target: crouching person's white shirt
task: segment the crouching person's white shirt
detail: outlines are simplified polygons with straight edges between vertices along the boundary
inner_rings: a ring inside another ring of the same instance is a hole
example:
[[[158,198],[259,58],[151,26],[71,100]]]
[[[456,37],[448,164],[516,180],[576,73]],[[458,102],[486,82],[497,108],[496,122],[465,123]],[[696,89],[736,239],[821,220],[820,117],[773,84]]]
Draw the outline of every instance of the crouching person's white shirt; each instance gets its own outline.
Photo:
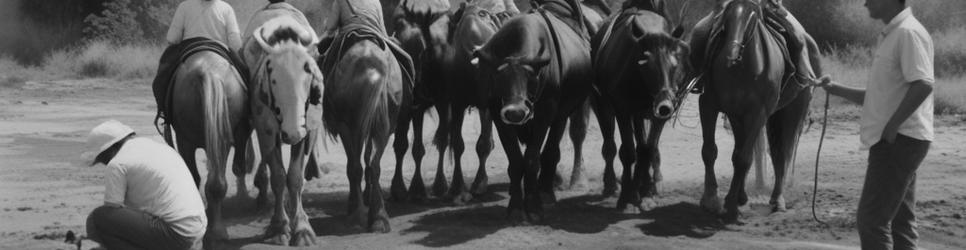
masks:
[[[147,138],[134,138],[127,141],[112,160],[107,164],[109,172],[106,176],[105,202],[119,204],[154,215],[169,223],[174,231],[186,237],[200,237],[204,235],[207,224],[204,205],[199,192],[185,163],[177,152],[166,145]]]

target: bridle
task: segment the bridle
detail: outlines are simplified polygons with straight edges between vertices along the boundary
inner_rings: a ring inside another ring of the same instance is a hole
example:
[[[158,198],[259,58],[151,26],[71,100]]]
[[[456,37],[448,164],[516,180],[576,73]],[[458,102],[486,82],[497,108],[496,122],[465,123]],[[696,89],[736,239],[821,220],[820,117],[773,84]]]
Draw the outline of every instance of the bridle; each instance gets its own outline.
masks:
[[[732,45],[738,47],[737,58],[733,59],[736,61],[741,61],[743,58],[743,52],[747,45],[758,33],[759,32],[757,28],[753,28],[759,25],[762,20],[760,15],[763,10],[762,4],[749,0],[744,1],[754,6],[753,10],[754,9],[758,11],[751,13],[750,20],[749,22],[745,24],[745,31],[742,37],[742,42],[735,40],[729,41],[727,45]],[[732,4],[736,4],[737,1],[733,1],[729,3],[725,11],[730,8]],[[751,29],[749,33],[749,28]]]

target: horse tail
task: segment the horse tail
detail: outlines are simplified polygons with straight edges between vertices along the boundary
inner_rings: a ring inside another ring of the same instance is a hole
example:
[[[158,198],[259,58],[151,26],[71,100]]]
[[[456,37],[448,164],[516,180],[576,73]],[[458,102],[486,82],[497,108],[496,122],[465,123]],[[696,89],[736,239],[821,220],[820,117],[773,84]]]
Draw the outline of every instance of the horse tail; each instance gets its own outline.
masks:
[[[388,80],[384,73],[377,69],[382,67],[373,67],[368,69],[360,76],[362,79],[362,84],[369,87],[364,100],[368,100],[362,108],[361,137],[365,149],[365,162],[370,165],[374,159],[371,159],[371,152],[374,141],[378,138],[387,137],[390,129],[390,114],[388,106],[390,103],[389,99]]]
[[[201,86],[203,94],[204,123],[206,144],[205,153],[210,166],[221,168],[226,167],[227,156],[225,155],[232,144],[233,135],[231,130],[229,112],[227,99],[222,81],[211,73],[206,72],[202,74],[202,82]]]

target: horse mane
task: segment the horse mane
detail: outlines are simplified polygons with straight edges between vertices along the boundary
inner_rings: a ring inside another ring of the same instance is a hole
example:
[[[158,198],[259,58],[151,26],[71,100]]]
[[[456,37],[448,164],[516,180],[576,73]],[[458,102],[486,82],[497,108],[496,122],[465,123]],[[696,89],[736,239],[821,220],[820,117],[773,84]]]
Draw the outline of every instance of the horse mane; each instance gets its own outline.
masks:
[[[296,43],[300,43],[300,37],[298,32],[294,28],[290,27],[281,27],[274,31],[266,42],[270,45],[275,45],[286,41],[290,41]]]

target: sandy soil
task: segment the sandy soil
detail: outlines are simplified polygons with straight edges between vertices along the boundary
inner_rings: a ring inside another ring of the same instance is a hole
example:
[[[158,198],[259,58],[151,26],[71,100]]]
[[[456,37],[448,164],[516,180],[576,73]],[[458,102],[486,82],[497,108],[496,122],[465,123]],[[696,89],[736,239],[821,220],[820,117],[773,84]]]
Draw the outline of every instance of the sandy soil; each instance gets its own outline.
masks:
[[[693,96],[682,112],[679,124],[666,129],[662,143],[664,178],[658,208],[640,215],[625,214],[613,209],[615,199],[600,197],[600,175],[603,163],[600,154],[600,136],[596,125],[591,126],[584,153],[590,183],[586,189],[559,191],[560,203],[547,208],[548,219],[540,225],[518,225],[505,219],[506,191],[506,159],[499,145],[490,158],[491,187],[495,192],[467,205],[457,206],[438,198],[424,204],[388,203],[393,232],[385,235],[354,231],[344,224],[344,202],[348,190],[341,145],[330,145],[327,158],[333,172],[308,183],[305,198],[312,225],[325,248],[345,249],[430,248],[557,248],[580,249],[594,248],[649,249],[855,249],[858,243],[854,225],[854,213],[865,169],[867,152],[858,150],[857,126],[849,112],[838,112],[830,125],[821,159],[818,216],[832,225],[827,227],[812,221],[810,201],[813,164],[820,130],[817,123],[802,136],[794,186],[786,192],[789,208],[785,213],[769,214],[765,199],[753,199],[752,204],[743,207],[745,224],[724,226],[696,205],[701,193],[703,169],[700,159],[701,138]],[[80,167],[76,159],[87,131],[102,120],[113,118],[130,125],[140,134],[158,138],[152,123],[154,104],[147,81],[93,80],[0,84],[0,213],[0,249],[74,249],[62,241],[68,230],[83,234],[86,215],[102,202],[102,168]],[[964,117],[945,117],[937,125],[937,139],[919,172],[918,189],[921,242],[926,249],[966,249],[966,151],[966,123]],[[268,213],[255,211],[252,199],[257,192],[252,190],[247,198],[232,198],[228,203],[230,248],[257,249],[281,247],[245,242],[245,238],[258,235],[269,222]],[[722,198],[730,181],[732,138],[724,129],[719,127],[718,138],[720,153],[717,168]],[[464,133],[468,145],[462,161],[468,169],[464,174],[470,181],[478,164],[473,150],[478,129],[474,115],[469,117]],[[430,149],[423,161],[427,183],[431,183],[436,163],[436,152]],[[560,170],[569,176],[573,146],[566,140]],[[387,189],[393,170],[383,170],[382,186]],[[412,157],[406,156],[407,178],[412,176]],[[235,196],[234,177],[229,177],[229,196]],[[396,159],[387,153],[383,166],[392,166]],[[85,240],[84,249],[96,245]],[[427,132],[436,126],[427,124]]]

